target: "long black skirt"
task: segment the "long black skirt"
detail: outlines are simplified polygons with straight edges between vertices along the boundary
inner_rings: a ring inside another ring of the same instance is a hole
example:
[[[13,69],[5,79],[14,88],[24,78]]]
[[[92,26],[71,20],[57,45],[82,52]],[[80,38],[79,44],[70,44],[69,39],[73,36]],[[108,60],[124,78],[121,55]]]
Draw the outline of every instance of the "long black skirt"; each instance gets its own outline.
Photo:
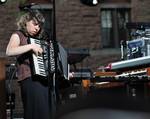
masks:
[[[49,89],[48,86],[38,81],[34,81],[30,78],[28,78],[22,81],[20,81],[21,91],[22,98],[24,109],[24,119],[50,119],[51,115],[50,117],[50,103],[49,105],[50,100],[49,99],[50,97],[48,89]]]

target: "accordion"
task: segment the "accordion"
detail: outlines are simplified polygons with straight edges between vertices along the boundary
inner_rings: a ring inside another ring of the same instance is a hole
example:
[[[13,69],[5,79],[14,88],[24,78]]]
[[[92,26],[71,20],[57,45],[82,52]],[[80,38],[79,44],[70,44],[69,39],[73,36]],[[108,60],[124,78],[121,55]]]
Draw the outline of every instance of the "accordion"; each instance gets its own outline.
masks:
[[[31,70],[33,75],[36,76],[40,77],[45,78],[47,77],[49,73],[54,73],[56,69],[55,62],[55,55],[54,44],[51,40],[49,44],[47,44],[47,42],[37,39],[33,38],[29,38],[28,41],[29,44],[36,44],[40,46],[43,50],[43,54],[39,56],[36,56],[33,52],[31,58],[30,57],[31,64]],[[58,64],[57,68],[59,68],[60,72],[64,74],[62,74],[66,80],[67,78],[68,80],[68,68],[67,53],[63,47],[59,44],[58,45],[59,50],[58,55],[58,59],[57,57]],[[49,53],[48,51],[49,49]]]

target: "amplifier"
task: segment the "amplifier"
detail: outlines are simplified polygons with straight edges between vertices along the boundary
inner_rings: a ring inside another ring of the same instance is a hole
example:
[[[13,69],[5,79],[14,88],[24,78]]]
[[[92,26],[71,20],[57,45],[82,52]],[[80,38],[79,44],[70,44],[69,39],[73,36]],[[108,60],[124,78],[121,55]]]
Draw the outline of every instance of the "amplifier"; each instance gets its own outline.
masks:
[[[142,37],[143,38],[136,39],[129,41],[127,41],[127,59],[132,59],[140,57],[149,56],[150,54],[150,38]]]

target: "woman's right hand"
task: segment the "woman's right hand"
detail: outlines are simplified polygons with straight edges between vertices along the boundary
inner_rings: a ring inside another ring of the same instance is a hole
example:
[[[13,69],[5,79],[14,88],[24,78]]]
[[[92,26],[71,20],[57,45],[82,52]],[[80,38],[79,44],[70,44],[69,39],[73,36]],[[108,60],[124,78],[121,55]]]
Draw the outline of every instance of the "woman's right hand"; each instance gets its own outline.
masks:
[[[36,56],[41,55],[43,52],[43,50],[39,45],[35,44],[31,44],[31,47]]]

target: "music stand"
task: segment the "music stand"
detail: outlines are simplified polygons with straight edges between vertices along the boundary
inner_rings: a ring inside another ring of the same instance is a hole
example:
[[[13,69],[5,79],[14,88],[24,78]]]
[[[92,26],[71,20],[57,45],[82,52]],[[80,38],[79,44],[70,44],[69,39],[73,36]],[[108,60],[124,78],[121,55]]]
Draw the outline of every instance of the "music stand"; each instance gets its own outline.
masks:
[[[89,51],[89,49],[81,48],[79,49],[67,49],[68,55],[68,62],[69,64],[74,66],[74,67],[76,71],[76,63],[82,62],[86,57],[90,56]]]

